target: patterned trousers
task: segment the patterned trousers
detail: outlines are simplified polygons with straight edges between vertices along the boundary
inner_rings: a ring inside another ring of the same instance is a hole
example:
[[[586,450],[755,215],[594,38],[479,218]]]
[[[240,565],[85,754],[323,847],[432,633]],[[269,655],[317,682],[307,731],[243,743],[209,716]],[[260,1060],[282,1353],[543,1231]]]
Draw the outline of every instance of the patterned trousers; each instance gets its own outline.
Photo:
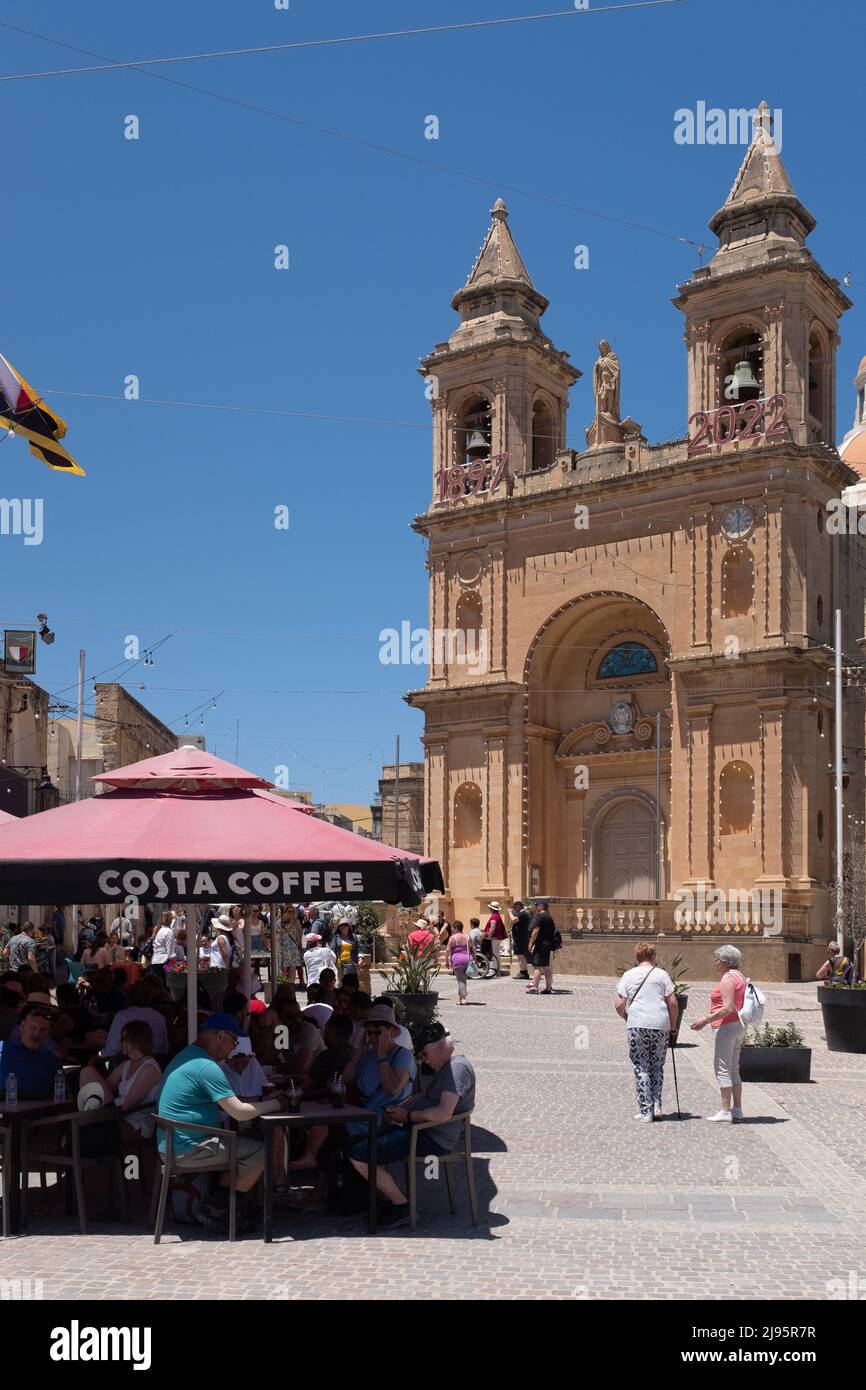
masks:
[[[634,1069],[637,1100],[641,1114],[652,1114],[654,1103],[661,1103],[665,1060],[669,1035],[667,1029],[627,1028],[629,1059]]]

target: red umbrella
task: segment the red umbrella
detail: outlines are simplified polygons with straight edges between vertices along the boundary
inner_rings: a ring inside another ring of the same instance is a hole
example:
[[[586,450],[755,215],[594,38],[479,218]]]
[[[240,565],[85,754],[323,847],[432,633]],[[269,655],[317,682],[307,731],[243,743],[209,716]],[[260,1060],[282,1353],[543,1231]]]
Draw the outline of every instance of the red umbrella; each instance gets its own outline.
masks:
[[[128,895],[145,902],[302,901],[324,897],[348,901],[373,899],[411,906],[443,886],[438,864],[335,826],[311,814],[309,808],[270,793],[271,784],[252,773],[188,746],[93,778],[112,789],[102,794],[34,815],[4,828],[0,884],[4,900],[31,903],[76,902],[123,902]]]
[[[1,825],[18,821],[18,817],[6,812],[0,810],[0,825]]]

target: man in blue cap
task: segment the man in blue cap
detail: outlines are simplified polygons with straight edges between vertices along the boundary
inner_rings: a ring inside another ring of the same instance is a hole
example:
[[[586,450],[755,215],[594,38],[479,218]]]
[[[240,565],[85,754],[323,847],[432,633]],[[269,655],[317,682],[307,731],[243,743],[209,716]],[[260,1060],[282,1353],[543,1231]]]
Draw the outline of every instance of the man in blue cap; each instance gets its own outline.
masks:
[[[214,1013],[203,1025],[195,1041],[178,1054],[166,1068],[158,1109],[159,1115],[172,1120],[211,1126],[219,1126],[222,1112],[238,1122],[248,1122],[262,1115],[286,1108],[286,1098],[279,1094],[260,1102],[244,1102],[237,1097],[219,1064],[230,1056],[243,1033],[236,1019],[228,1013]],[[178,1128],[174,1130],[173,1145],[176,1165],[181,1169],[194,1172],[212,1170],[229,1156],[226,1139],[218,1135],[202,1137],[197,1133]],[[248,1193],[260,1179],[264,1168],[264,1144],[260,1141],[240,1136],[237,1140],[237,1192]],[[223,1223],[227,1209],[229,1172],[225,1170],[219,1173],[219,1181],[204,1209],[207,1219]],[[161,1154],[165,1148],[164,1131],[158,1130],[158,1145]]]

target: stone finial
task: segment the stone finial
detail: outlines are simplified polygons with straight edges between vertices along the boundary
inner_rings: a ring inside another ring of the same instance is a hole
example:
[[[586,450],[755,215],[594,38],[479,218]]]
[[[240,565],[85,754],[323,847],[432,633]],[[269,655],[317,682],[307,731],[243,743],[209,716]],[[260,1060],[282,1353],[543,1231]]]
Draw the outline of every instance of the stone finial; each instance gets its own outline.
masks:
[[[498,197],[491,210],[491,217],[496,221],[506,221],[509,215],[507,207],[502,197]]]

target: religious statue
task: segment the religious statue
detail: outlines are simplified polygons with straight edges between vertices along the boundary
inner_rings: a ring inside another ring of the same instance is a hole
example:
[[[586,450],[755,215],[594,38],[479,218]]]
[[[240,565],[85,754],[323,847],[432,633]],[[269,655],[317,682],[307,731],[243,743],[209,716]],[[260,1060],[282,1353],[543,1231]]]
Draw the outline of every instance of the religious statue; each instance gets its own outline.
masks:
[[[620,363],[617,355],[606,340],[601,340],[599,344],[599,358],[593,367],[593,382],[596,405],[596,418],[605,417],[616,422],[620,422]]]
[[[620,411],[620,361],[608,341],[603,339],[599,343],[599,357],[593,368],[593,382],[595,401],[595,419],[585,433],[590,448],[602,448],[620,444],[627,440],[643,439],[640,426],[630,419],[622,421]]]

